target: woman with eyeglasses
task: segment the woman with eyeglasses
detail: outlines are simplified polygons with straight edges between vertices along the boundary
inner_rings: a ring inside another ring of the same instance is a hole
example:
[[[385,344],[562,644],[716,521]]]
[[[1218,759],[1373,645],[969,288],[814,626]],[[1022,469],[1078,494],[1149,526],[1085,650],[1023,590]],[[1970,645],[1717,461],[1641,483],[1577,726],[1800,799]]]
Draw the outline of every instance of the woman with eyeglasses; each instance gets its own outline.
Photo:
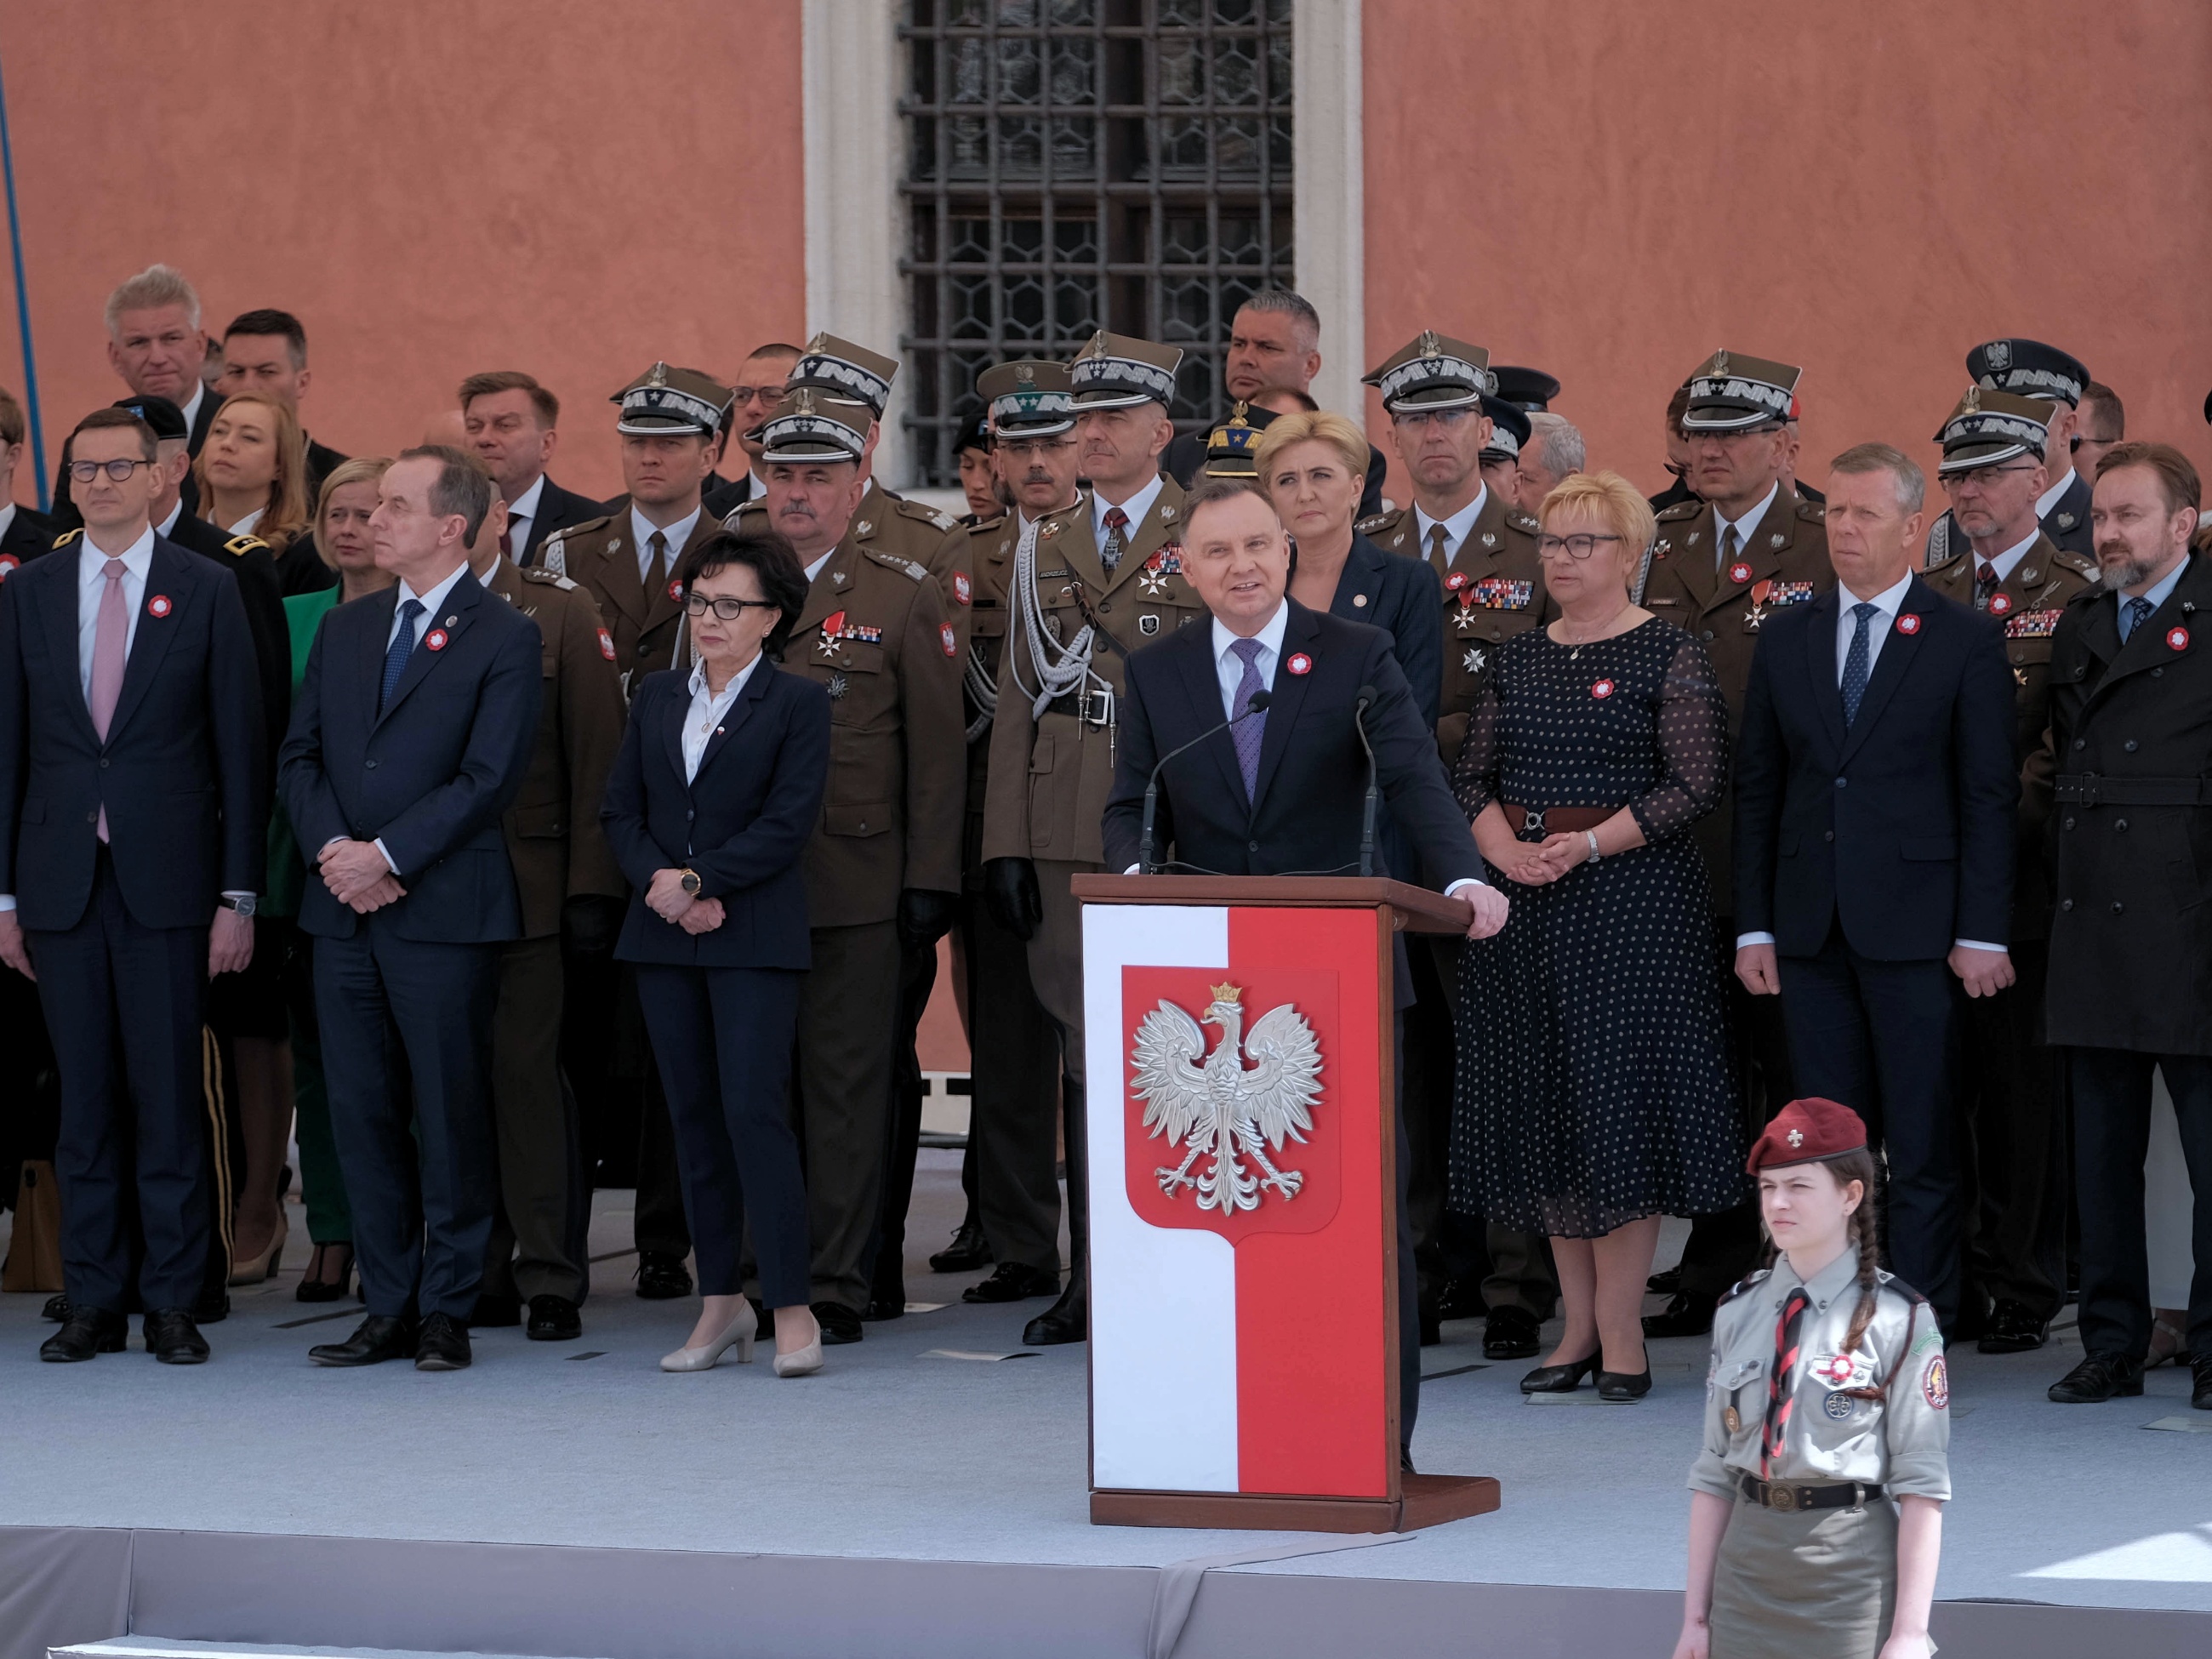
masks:
[[[615,956],[636,964],[640,996],[672,1119],[704,1307],[689,1339],[659,1362],[666,1372],[705,1371],[732,1345],[750,1362],[758,1325],[738,1265],[741,1241],[749,1222],[764,1304],[772,1310],[777,1376],[807,1376],[823,1368],[820,1329],[810,1308],[808,1218],[798,1146],[786,1102],[801,979],[811,959],[802,859],[820,812],[829,755],[831,704],[823,687],[776,665],[807,598],[807,580],[790,544],[778,534],[717,532],[687,549],[677,570],[692,648],[692,668],[651,673],[638,688],[602,810],[609,840],[634,891]]]
[[[1748,1193],[1706,872],[1689,828],[1720,801],[1727,777],[1726,708],[1707,653],[1689,634],[1635,605],[1628,588],[1656,531],[1650,505],[1624,478],[1571,473],[1542,502],[1539,557],[1559,619],[1500,644],[1458,757],[1454,786],[1483,854],[1512,902],[1506,928],[1462,954],[1462,1006],[1477,1012],[1483,1040],[1461,1044],[1450,1164],[1453,1207],[1552,1240],[1565,1323],[1557,1348],[1520,1383],[1527,1394],[1572,1392],[1592,1373],[1606,1401],[1639,1400],[1652,1383],[1639,1319],[1662,1217],[1721,1212]]]

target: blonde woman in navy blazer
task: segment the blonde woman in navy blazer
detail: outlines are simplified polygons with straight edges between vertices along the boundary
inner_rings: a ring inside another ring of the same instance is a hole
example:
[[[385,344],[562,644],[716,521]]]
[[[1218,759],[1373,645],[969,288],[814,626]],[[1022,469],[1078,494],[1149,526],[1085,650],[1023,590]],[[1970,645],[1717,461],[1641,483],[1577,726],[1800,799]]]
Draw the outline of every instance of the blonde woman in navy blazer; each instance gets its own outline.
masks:
[[[750,1221],[764,1304],[773,1310],[778,1376],[807,1375],[822,1368],[820,1330],[809,1305],[809,1237],[799,1154],[786,1100],[801,976],[810,964],[809,925],[800,861],[820,812],[831,726],[824,688],[775,665],[807,595],[806,576],[781,536],[717,532],[687,550],[678,568],[695,666],[650,675],[638,689],[601,814],[616,855],[635,890],[615,955],[635,964],[647,1025],[670,1106],[704,1307],[687,1344],[661,1359],[665,1371],[706,1370],[732,1345],[750,1361],[757,1320],[741,1285],[740,1241]]]

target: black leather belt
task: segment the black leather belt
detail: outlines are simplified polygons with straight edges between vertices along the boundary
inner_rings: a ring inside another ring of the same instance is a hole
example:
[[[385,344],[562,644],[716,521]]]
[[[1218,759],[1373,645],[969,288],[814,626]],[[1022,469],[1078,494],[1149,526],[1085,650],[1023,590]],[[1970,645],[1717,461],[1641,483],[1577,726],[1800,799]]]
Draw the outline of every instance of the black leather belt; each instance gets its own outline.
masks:
[[[1046,712],[1061,714],[1084,720],[1093,726],[1103,727],[1114,723],[1114,694],[1110,689],[1099,689],[1054,697],[1048,705]]]
[[[2104,805],[2142,806],[2194,806],[2212,804],[2212,779],[2199,777],[2109,777],[2092,773],[2057,776],[2054,791],[2057,800],[2091,806]]]
[[[1739,1489],[1744,1498],[1779,1512],[1838,1508],[1859,1508],[1866,1500],[1881,1498],[1884,1488],[1878,1483],[1769,1483],[1745,1474],[1739,1477]]]

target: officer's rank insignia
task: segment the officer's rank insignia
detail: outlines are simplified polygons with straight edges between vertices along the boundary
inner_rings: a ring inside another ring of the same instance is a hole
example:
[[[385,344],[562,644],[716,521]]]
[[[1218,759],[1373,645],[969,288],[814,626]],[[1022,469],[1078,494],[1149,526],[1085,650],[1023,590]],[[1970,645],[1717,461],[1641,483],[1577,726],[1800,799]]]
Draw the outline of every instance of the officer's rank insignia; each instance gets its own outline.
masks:
[[[434,653],[442,651],[449,641],[449,635],[441,629],[434,629],[425,635],[423,641],[424,648]]]
[[[1486,653],[1480,648],[1471,648],[1463,654],[1462,664],[1463,672],[1472,675],[1481,672],[1486,661]]]
[[[2002,617],[2008,615],[2013,608],[2013,601],[2009,595],[1997,592],[1990,597],[1987,608],[1990,615]]]
[[[1462,595],[1462,605],[1473,604],[1492,610],[1518,610],[1527,608],[1531,602],[1534,586],[1532,580],[1496,577],[1485,577],[1475,582]]]
[[[1160,629],[1160,617],[1155,613],[1146,613],[1139,616],[1139,632],[1147,636],[1157,635]]]
[[[147,613],[156,618],[167,617],[173,608],[171,602],[166,595],[155,594],[147,603]]]
[[[1898,617],[1894,624],[1896,631],[1908,636],[1917,635],[1922,625],[1922,619],[1917,614],[1904,613]]]
[[[842,699],[849,688],[849,681],[845,672],[841,670],[833,672],[826,684],[827,696],[833,701]]]

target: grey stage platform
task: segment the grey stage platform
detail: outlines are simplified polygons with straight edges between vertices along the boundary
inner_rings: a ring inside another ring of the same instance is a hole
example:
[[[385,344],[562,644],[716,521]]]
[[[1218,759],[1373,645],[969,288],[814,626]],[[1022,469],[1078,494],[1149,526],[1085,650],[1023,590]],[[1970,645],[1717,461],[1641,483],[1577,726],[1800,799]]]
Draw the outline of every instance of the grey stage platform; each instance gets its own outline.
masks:
[[[350,1327],[292,1298],[304,1248],[295,1238],[291,1270],[209,1331],[216,1358],[198,1370],[158,1368],[138,1349],[76,1368],[39,1364],[38,1297],[0,1297],[0,1659],[126,1633],[214,1641],[641,1659],[714,1655],[1141,1655],[1179,1626],[1181,1659],[1264,1651],[1279,1659],[1396,1648],[1479,1655],[1665,1653],[1678,1620],[1686,1463],[1694,1444],[1705,1362],[1703,1340],[1654,1345],[1658,1388],[1637,1407],[1527,1403],[1514,1387],[1522,1365],[1483,1366],[1474,1322],[1431,1350],[1416,1457],[1423,1468],[1500,1476],[1503,1511],[1365,1548],[1334,1537],[1096,1528],[1086,1522],[1084,1349],[1002,1359],[950,1357],[1011,1352],[1036,1303],[988,1310],[957,1304],[958,1281],[915,1273],[909,1294],[954,1305],[871,1328],[817,1378],[781,1382],[762,1364],[669,1377],[653,1363],[686,1333],[695,1304],[642,1304],[629,1293],[629,1258],[600,1262],[581,1343],[531,1345],[516,1330],[479,1334],[475,1369],[455,1376],[317,1370],[304,1349]],[[2153,1372],[2145,1398],[2091,1409],[2050,1407],[2041,1390],[2079,1352],[2063,1346],[2014,1359],[1954,1352],[1955,1500],[1948,1515],[1937,1634],[1948,1659],[2111,1650],[2133,1658],[2212,1652],[2212,1413],[2189,1413],[2186,1373]],[[957,1154],[925,1152],[911,1254],[941,1245],[955,1218]],[[603,1194],[595,1249],[627,1245],[626,1194]],[[1211,1571],[1191,1606],[1194,1561],[1299,1548],[1326,1552]],[[1312,1340],[1337,1340],[1321,1307]]]

